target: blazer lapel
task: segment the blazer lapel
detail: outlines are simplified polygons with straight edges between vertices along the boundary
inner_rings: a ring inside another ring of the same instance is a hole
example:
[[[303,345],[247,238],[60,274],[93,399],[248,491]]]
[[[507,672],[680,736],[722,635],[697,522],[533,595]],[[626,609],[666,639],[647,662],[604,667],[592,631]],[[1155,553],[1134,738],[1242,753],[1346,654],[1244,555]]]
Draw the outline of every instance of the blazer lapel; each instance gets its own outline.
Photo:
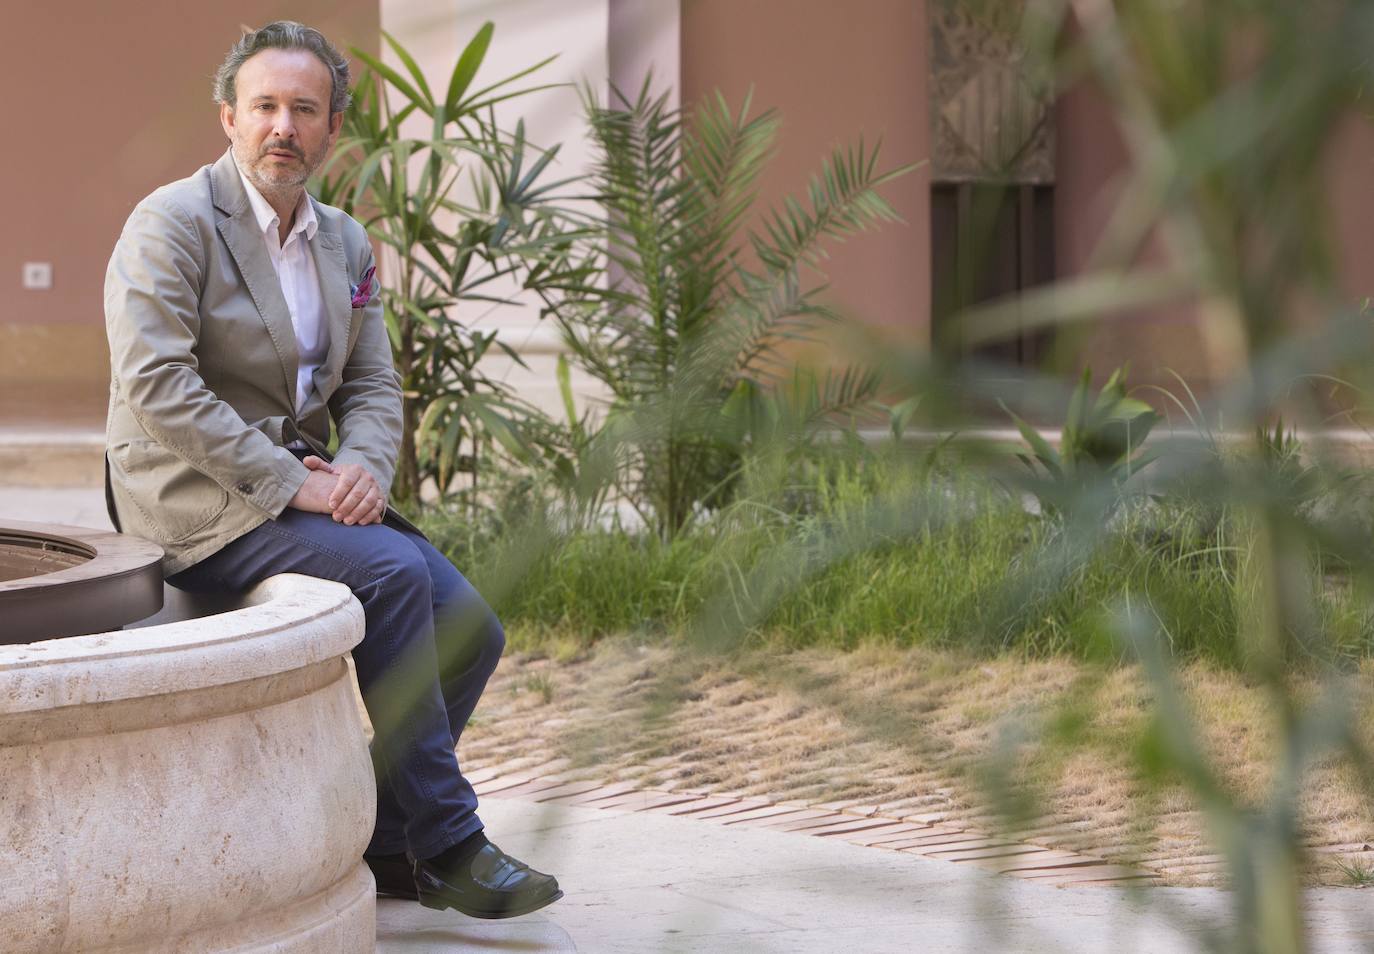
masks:
[[[313,374],[314,390],[311,400],[326,400],[333,391],[346,359],[352,319],[351,285],[341,235],[326,228],[327,220],[316,205],[316,213],[319,224],[311,245],[328,322],[329,344],[326,360]]]
[[[216,225],[237,265],[245,286],[261,316],[279,358],[289,405],[294,408],[299,357],[295,333],[281,287],[231,153],[227,151],[211,168],[212,202],[228,216],[219,220]]]

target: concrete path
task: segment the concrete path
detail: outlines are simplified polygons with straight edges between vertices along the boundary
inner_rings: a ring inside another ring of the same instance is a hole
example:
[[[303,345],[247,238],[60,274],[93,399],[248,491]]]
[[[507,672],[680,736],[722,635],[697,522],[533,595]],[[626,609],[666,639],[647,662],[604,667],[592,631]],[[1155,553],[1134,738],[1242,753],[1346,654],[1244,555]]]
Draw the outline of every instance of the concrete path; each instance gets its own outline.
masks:
[[[494,951],[650,954],[654,952],[765,952],[851,954],[966,952],[1096,952],[1156,954],[1205,950],[1206,935],[1229,920],[1227,894],[1209,889],[1056,888],[992,874],[972,866],[850,844],[837,840],[737,826],[726,827],[662,814],[548,805],[488,796],[481,809],[490,833],[504,849],[559,877],[567,896],[542,912],[505,922],[483,922],[451,912],[433,912],[413,903],[383,899],[378,906],[378,951],[387,954]],[[61,481],[13,480],[21,468],[31,478],[35,462],[24,449],[10,445],[10,466],[0,470],[0,518],[108,527],[99,485],[53,487]],[[1322,889],[1308,894],[1313,952],[1374,951],[1374,893],[1352,889]]]
[[[0,517],[26,521],[60,523],[96,529],[113,529],[106,513],[103,491],[103,430],[93,428],[58,430],[16,427],[12,424],[0,425]]]
[[[0,483],[0,518],[32,522],[53,523],[103,530],[113,530],[107,515],[102,489],[97,488],[44,488],[28,486],[5,486]]]
[[[1209,889],[1052,888],[998,876],[973,867],[789,833],[715,825],[670,815],[547,805],[488,797],[481,808],[489,833],[504,849],[558,876],[566,897],[543,911],[506,922],[484,922],[402,901],[382,900],[378,907],[378,954],[435,954],[466,951],[581,952],[585,954],[648,954],[652,952],[737,952],[896,954],[951,952],[1098,952],[1154,954],[1205,950],[1205,935],[1229,919],[1226,893]],[[1352,889],[1325,889],[1309,894],[1314,952],[1374,951],[1374,894]]]

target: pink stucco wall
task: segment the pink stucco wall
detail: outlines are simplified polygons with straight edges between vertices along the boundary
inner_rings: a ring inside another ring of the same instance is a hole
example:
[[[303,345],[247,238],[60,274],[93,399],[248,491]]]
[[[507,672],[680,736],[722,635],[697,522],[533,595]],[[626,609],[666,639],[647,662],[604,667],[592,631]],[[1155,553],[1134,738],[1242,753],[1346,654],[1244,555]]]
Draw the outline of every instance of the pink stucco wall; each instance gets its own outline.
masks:
[[[101,424],[108,375],[102,304],[104,272],[113,245],[131,208],[148,192],[217,158],[227,144],[211,96],[211,76],[244,25],[259,26],[273,19],[294,18],[318,27],[338,45],[375,49],[378,41],[378,0],[247,0],[231,5],[154,0],[117,4],[89,0],[77,4],[29,2],[6,5],[8,42],[0,64],[0,83],[18,109],[0,159],[0,178],[6,185],[4,230],[0,230],[0,420],[42,411],[56,401],[76,402],[84,423]],[[48,292],[22,289],[22,262],[51,262],[54,284]]]
[[[882,168],[926,159],[929,149],[927,38],[924,0],[865,0],[861,3],[838,3],[828,0],[682,0],[682,91],[686,105],[719,88],[733,105],[739,105],[752,86],[754,109],[777,107],[783,120],[776,159],[759,192],[760,208],[777,203],[786,195],[804,196],[807,181],[834,147],[857,142],[861,133],[868,144],[882,138]],[[826,269],[831,279],[830,300],[858,320],[917,343],[928,340],[930,303],[929,178],[925,168],[891,183],[883,191],[906,221],[832,246]]]
[[[1055,195],[1055,252],[1058,277],[1065,280],[1087,272],[1119,196],[1129,157],[1106,96],[1096,86],[1085,82],[1069,88],[1055,105],[1057,148]],[[1102,377],[1121,364],[1130,363],[1132,383],[1171,383],[1171,371],[1204,388],[1215,375],[1201,342],[1195,309],[1189,303],[1106,315],[1097,323],[1070,331],[1077,353],[1064,356],[1067,372],[1089,364]],[[1148,244],[1137,263],[1147,267],[1163,264],[1168,253],[1156,236]]]
[[[1055,201],[1057,266],[1061,278],[1076,276],[1088,269],[1131,162],[1105,94],[1091,82],[1079,82],[1066,91],[1057,104],[1058,162]],[[1236,371],[1238,355],[1226,347],[1210,347],[1203,332],[1204,304],[1186,303],[1106,316],[1081,337],[1077,365],[1090,364],[1100,374],[1129,360],[1134,383],[1159,383],[1177,390],[1170,372],[1175,372],[1201,393],[1225,382]],[[1340,290],[1354,303],[1374,293],[1374,192],[1368,185],[1374,172],[1374,125],[1354,111],[1328,144],[1324,159],[1327,207],[1312,209],[1312,215],[1329,221],[1329,235]],[[1164,262],[1170,252],[1157,234],[1152,236],[1138,261],[1147,266]]]

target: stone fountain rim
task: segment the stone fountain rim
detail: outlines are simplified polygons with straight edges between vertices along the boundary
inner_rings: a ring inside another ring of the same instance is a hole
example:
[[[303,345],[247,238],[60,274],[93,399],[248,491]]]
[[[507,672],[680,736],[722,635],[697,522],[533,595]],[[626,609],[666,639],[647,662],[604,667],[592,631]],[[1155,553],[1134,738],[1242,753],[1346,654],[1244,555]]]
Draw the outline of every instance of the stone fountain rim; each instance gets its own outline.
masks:
[[[362,608],[346,585],[302,575],[282,574],[263,581],[244,595],[245,607],[220,614],[130,630],[45,640],[23,644],[0,645],[0,717],[63,707],[150,697],[231,684],[291,671],[345,654],[362,639],[364,623]]]
[[[138,537],[110,531],[56,524],[6,520],[0,521],[0,532],[15,531],[22,535],[38,538],[47,538],[90,553],[91,557],[77,565],[32,576],[0,582],[0,594],[33,589],[50,589],[94,579],[141,572],[149,566],[160,563],[163,553],[158,545]]]
[[[0,582],[0,604],[5,612],[0,627],[0,644],[25,644],[36,640],[100,632],[151,616],[162,607],[163,585],[161,568],[162,550],[156,544],[130,535],[66,525],[0,520],[0,532],[12,540],[51,541],[66,550],[92,554],[89,558],[73,566]]]

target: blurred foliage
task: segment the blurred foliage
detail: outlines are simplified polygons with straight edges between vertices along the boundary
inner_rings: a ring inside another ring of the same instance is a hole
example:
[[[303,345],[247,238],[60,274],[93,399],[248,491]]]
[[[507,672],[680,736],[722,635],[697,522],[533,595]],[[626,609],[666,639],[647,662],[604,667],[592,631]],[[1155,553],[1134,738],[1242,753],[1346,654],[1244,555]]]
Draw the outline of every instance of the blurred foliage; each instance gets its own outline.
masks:
[[[964,317],[978,339],[996,341],[1015,327],[1098,328],[1141,307],[1188,304],[1196,311],[1204,365],[1218,386],[1199,408],[1198,420],[1227,423],[1221,434],[1173,435],[1155,442],[1150,493],[1189,502],[1216,543],[1207,558],[1227,570],[1236,626],[1228,654],[1267,695],[1276,727],[1270,788],[1259,801],[1243,799],[1215,770],[1198,727],[1178,691],[1171,648],[1179,636],[1146,589],[1135,588],[1097,622],[1103,643],[1136,658],[1149,674],[1154,696],[1152,725],[1136,747],[1135,769],[1146,788],[1182,784],[1207,816],[1212,844],[1227,863],[1233,910],[1229,920],[1212,926],[1207,946],[1227,951],[1299,952],[1310,946],[1300,885],[1306,860],[1298,804],[1313,765],[1337,760],[1366,780],[1372,770],[1351,705],[1342,627],[1325,608],[1332,592],[1349,601],[1350,617],[1369,620],[1374,567],[1369,546],[1368,508],[1320,438],[1301,449],[1281,428],[1280,415],[1317,436],[1329,413],[1300,382],[1325,380],[1345,369],[1357,394],[1367,393],[1372,341],[1368,323],[1335,283],[1329,219],[1328,156],[1342,129],[1359,109],[1374,35],[1374,6],[1351,0],[1325,0],[1304,4],[1243,0],[1188,4],[1143,0],[1092,2],[1027,2],[1021,30],[1027,47],[1056,71],[1062,89],[1089,82],[1106,96],[1128,157],[1106,228],[1086,273]],[[1063,587],[1113,536],[1116,522],[1079,519],[1041,550],[1029,579],[1009,581],[1012,600],[1032,586]],[[1308,673],[1325,685],[1315,696],[1294,691],[1294,671]],[[1111,500],[1109,479],[1086,485],[1079,493]],[[1065,748],[1090,744],[1083,734],[1069,731],[1056,742]]]
[[[1120,373],[1093,394],[1090,374],[1076,384],[1058,446],[1022,422],[1022,484],[1042,499],[1038,517],[1005,489],[1004,459],[973,439],[915,453],[905,435],[917,402],[937,434],[962,430],[950,393],[1000,398],[1005,368],[938,368],[927,357],[875,352],[874,370],[905,385],[890,416],[895,440],[879,452],[852,430],[821,441],[819,424],[873,397],[867,368],[834,385],[795,375],[776,345],[833,317],[801,276],[816,265],[819,243],[893,217],[874,188],[901,171],[876,173],[875,151],[861,145],[832,155],[803,202],[788,201],[753,233],[743,228],[777,121],[709,98],[688,124],[647,92],[614,108],[587,104],[599,153],[594,189],[607,214],[599,230],[549,241],[556,260],[609,277],[604,289],[567,284],[541,293],[568,340],[573,360],[613,393],[605,416],[577,412],[565,384],[568,441],[550,457],[554,474],[511,481],[499,506],[478,520],[429,515],[429,529],[509,620],[593,634],[614,629],[671,630],[721,652],[749,639],[848,646],[866,640],[951,642],[988,651],[1070,652],[1111,666],[1127,660],[1147,674],[1152,698],[1146,729],[1112,745],[1131,762],[1141,793],[1184,790],[1228,868],[1230,914],[1195,931],[1210,950],[1294,954],[1310,949],[1301,883],[1308,863],[1299,800],[1316,764],[1338,764],[1374,795],[1374,767],[1353,706],[1352,661],[1368,657],[1374,622],[1374,539],[1364,487],[1321,434],[1329,412],[1303,383],[1346,375],[1351,396],[1370,394],[1374,327],[1334,282],[1326,173],[1330,147],[1360,105],[1374,45],[1374,5],[1356,0],[1217,0],[1209,2],[1027,0],[1019,17],[1023,45],[1066,91],[1089,82],[1108,99],[1127,156],[1102,237],[1085,272],[962,315],[971,344],[1053,327],[1060,342],[1155,306],[1190,307],[1213,390],[1192,402],[1191,432],[1163,428],[1155,412],[1126,394]],[[1219,771],[1177,681],[1176,661],[1201,656],[1235,668],[1264,693],[1275,728],[1268,789],[1247,799]],[[1068,705],[1009,725],[984,774],[1011,827],[1043,814],[1018,761],[1033,744],[1064,757],[1097,743],[1089,714]],[[1039,406],[1062,406],[1077,368],[1029,378]],[[542,480],[578,488],[577,520],[550,504]],[[637,510],[646,533],[626,533],[609,512],[622,503]]]
[[[1063,529],[1058,516],[1036,517],[967,443],[946,442],[934,448],[870,445],[857,438],[816,446],[785,461],[763,454],[746,455],[738,497],[666,542],[654,534],[567,524],[525,485],[514,483],[480,521],[431,510],[421,518],[431,539],[487,593],[511,630],[536,640],[555,635],[583,643],[626,631],[670,635],[690,630],[709,606],[733,621],[746,642],[782,646],[920,645],[1122,662],[1134,657],[1130,648],[1104,637],[1103,624],[1125,602],[1141,600],[1158,616],[1172,659],[1241,667],[1239,578],[1245,510],[1227,503],[1218,517],[1191,495],[1135,495],[1122,502],[1096,542],[1063,576],[1040,576],[1039,567]],[[1354,664],[1374,650],[1374,622],[1336,564],[1313,564],[1311,597],[1335,659]],[[1362,494],[1327,503],[1326,520],[1366,523],[1371,500]],[[771,564],[785,575],[779,583],[758,572]]]

